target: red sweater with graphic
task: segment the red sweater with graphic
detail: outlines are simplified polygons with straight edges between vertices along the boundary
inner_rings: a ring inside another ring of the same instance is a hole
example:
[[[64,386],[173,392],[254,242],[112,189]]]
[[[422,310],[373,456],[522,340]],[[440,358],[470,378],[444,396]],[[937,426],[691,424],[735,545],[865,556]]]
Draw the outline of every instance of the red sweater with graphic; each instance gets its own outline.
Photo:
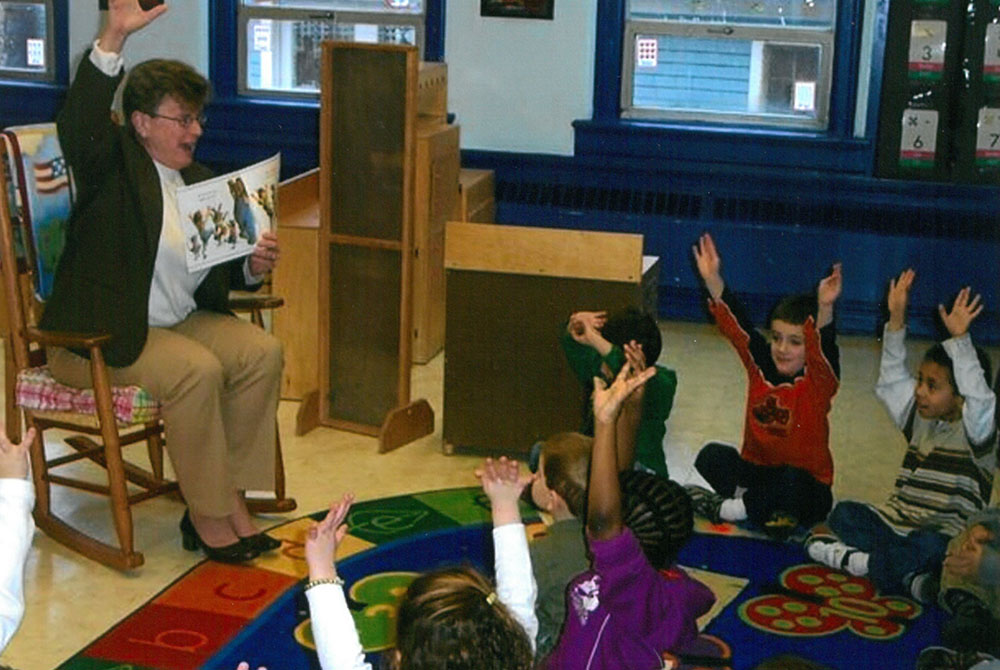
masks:
[[[725,301],[710,299],[709,306],[719,328],[734,346],[747,372],[748,384],[744,435],[741,455],[747,462],[767,466],[789,465],[805,470],[821,483],[831,486],[833,477],[833,462],[829,447],[829,431],[828,414],[839,383],[836,371],[823,353],[814,320],[810,317],[803,326],[806,352],[806,362],[803,374],[779,383],[769,381],[751,353],[751,334],[740,323]]]

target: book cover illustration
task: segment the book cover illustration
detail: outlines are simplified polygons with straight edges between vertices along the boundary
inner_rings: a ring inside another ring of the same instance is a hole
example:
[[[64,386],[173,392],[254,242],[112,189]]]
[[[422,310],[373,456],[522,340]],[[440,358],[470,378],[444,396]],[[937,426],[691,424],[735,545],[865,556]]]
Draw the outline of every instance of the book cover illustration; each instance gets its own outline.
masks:
[[[195,184],[177,189],[177,202],[185,233],[187,267],[189,272],[195,272],[237,258],[250,255],[263,232],[276,227],[277,187],[280,169],[280,153],[248,167]]]

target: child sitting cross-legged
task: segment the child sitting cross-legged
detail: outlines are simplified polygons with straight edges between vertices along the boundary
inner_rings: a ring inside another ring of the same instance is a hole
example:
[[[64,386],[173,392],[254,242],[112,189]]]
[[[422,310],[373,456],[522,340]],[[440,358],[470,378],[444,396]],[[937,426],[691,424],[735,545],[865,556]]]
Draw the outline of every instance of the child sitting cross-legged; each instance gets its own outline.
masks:
[[[518,505],[519,497],[531,478],[520,474],[517,462],[502,458],[496,462],[489,458],[477,473],[490,500],[494,522],[493,536],[496,560],[496,586],[475,570],[468,567],[443,568],[424,574],[413,581],[400,602],[397,618],[397,645],[392,666],[398,670],[530,670],[533,665],[533,643],[538,626],[534,616],[535,587],[525,532]],[[336,548],[348,530],[345,522],[354,497],[347,495],[334,504],[324,520],[308,530],[305,547],[310,579],[306,586],[313,633],[322,670],[372,669],[365,659],[334,561]]]
[[[785,539],[800,525],[807,528],[825,519],[832,504],[833,461],[829,446],[828,414],[839,385],[839,355],[835,339],[833,309],[843,287],[840,264],[834,265],[831,274],[820,281],[815,295],[791,296],[780,301],[771,314],[768,340],[754,328],[740,303],[728,289],[721,275],[721,258],[710,235],[704,234],[693,248],[697,268],[709,294],[709,308],[721,333],[729,339],[744,365],[748,380],[742,450],[716,442],[703,446],[694,465],[714,490],[688,486],[697,512],[713,522],[749,520],[776,539]]]
[[[655,375],[646,383],[642,402],[621,418],[621,439],[633,442],[636,468],[667,477],[668,473],[664,450],[665,424],[670,414],[677,386],[677,377],[674,371],[656,363],[662,348],[662,339],[657,323],[652,316],[634,307],[627,307],[608,314],[604,311],[579,311],[572,314],[562,334],[560,342],[568,363],[584,388],[584,403],[582,433],[592,437],[594,428],[590,401],[593,377],[600,377],[610,382],[625,363],[629,346],[642,359],[644,365],[655,368]],[[631,460],[623,468],[633,468]]]
[[[889,319],[884,329],[880,370],[875,392],[909,443],[889,498],[878,506],[852,501],[840,501],[829,516],[829,529],[817,528],[805,545],[812,559],[858,576],[867,576],[883,593],[905,591],[921,600],[928,600],[930,576],[942,563],[949,540],[961,533],[972,515],[983,509],[990,495],[996,463],[995,426],[995,395],[987,383],[989,362],[984,353],[973,346],[967,328],[983,309],[979,296],[972,297],[968,286],[959,292],[950,311],[939,305],[939,314],[951,337],[926,351],[915,381],[905,366],[905,316],[909,293],[916,274],[908,269],[890,283],[888,294]]]
[[[655,374],[655,369],[649,368],[637,373],[627,360],[609,389],[601,378],[594,378],[593,411],[596,422],[587,498],[586,522],[587,540],[592,557],[591,569],[577,576],[566,591],[566,621],[555,649],[542,665],[550,670],[577,669],[661,668],[664,652],[680,650],[698,635],[696,620],[711,607],[715,597],[709,589],[675,567],[663,575],[651,561],[631,530],[625,526],[616,439],[617,423],[622,404],[631,393]],[[655,560],[676,554],[677,547],[661,545]]]

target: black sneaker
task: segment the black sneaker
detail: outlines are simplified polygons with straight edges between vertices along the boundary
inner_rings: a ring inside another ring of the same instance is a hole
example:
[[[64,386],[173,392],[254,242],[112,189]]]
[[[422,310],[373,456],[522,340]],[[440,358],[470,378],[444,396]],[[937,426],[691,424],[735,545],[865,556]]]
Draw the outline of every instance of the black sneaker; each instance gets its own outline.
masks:
[[[903,577],[903,583],[905,590],[918,602],[924,604],[932,604],[937,601],[939,586],[939,579],[932,573],[927,572],[923,573],[910,573]]]
[[[716,492],[697,485],[686,485],[685,489],[690,497],[692,502],[692,506],[695,513],[707,519],[714,524],[718,524],[722,522],[720,515],[721,508],[724,498]]]
[[[921,651],[917,659],[916,670],[966,670],[983,661],[994,660],[991,656],[980,652],[960,651],[938,646],[932,646]]]

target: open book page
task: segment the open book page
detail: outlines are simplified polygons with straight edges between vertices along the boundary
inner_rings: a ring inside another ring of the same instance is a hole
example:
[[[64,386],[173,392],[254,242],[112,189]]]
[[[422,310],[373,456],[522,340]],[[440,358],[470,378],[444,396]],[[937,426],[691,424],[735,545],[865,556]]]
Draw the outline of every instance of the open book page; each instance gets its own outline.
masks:
[[[190,273],[233,259],[249,255],[263,232],[274,229],[276,224],[277,190],[280,168],[280,153],[251,166],[195,184],[177,189],[178,208],[185,231],[187,267]]]

